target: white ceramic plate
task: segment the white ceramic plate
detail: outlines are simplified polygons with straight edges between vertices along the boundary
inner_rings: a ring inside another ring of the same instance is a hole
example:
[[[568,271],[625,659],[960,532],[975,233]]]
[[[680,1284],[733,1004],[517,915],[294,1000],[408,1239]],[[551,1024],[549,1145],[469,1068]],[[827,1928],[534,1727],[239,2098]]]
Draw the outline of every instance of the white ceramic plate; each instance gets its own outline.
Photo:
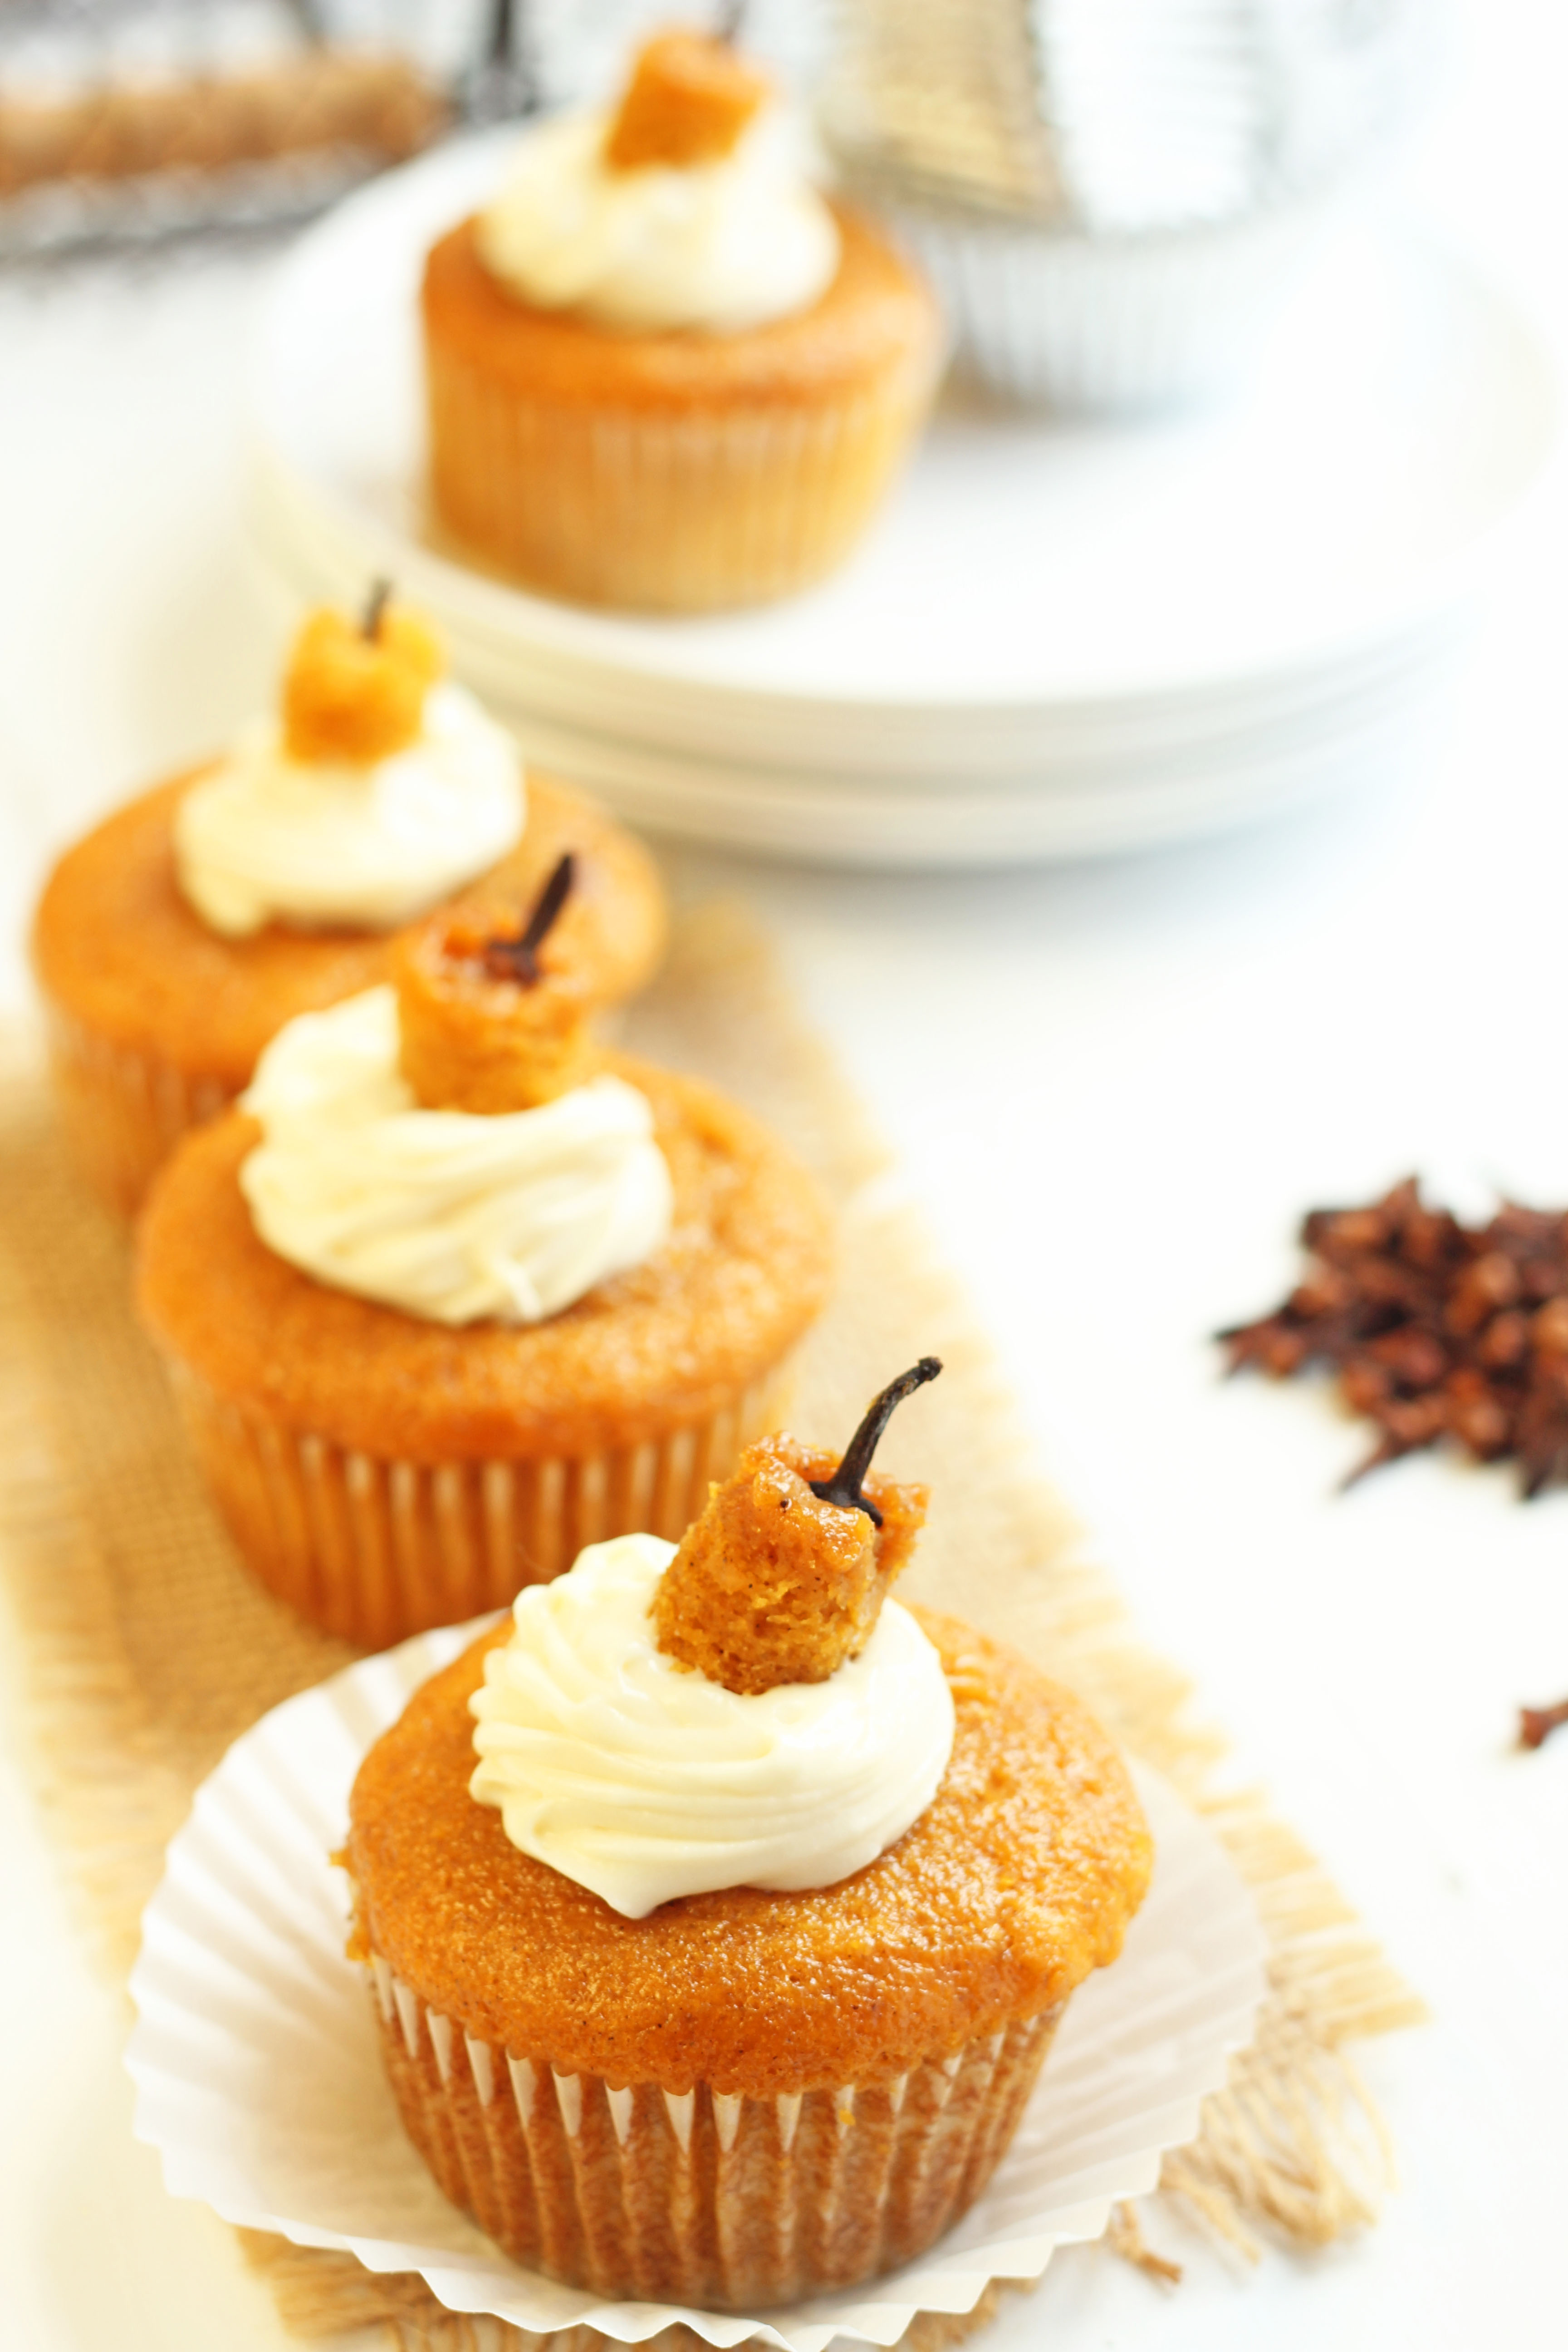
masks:
[[[1230,758],[1173,755],[1110,775],[1054,761],[1047,776],[994,779],[961,772],[909,782],[850,773],[802,772],[700,759],[545,722],[512,720],[541,766],[570,776],[610,803],[634,825],[814,864],[879,869],[979,869],[1019,860],[1095,856],[1171,843],[1261,821],[1331,793],[1374,793],[1412,773],[1445,709],[1441,677],[1415,677],[1380,711],[1359,711],[1352,726],[1322,733],[1294,730]]]
[[[724,838],[812,850],[803,831],[777,838],[777,775],[932,787],[952,799],[990,783],[1021,804],[1022,830],[1003,824],[979,856],[1079,852],[1222,823],[1215,808],[1245,810],[1247,763],[1258,764],[1258,808],[1277,799],[1271,773],[1300,716],[1411,678],[1551,446],[1556,405],[1549,364],[1512,311],[1450,257],[1405,233],[1341,240],[1289,314],[1246,395],[1194,417],[1134,427],[1064,425],[949,402],[890,506],[849,564],[819,590],[767,610],[682,622],[591,613],[528,595],[439,551],[427,536],[415,290],[428,242],[493,187],[511,132],[457,142],[357,194],[300,242],[279,276],[256,359],[251,515],[263,555],[296,595],[355,597],[371,573],[388,570],[443,623],[458,668],[529,738],[546,728],[560,762],[620,795],[604,744],[668,769],[689,755],[724,775]],[[707,834],[710,792],[633,794],[643,821]],[[1163,762],[1215,750],[1235,787],[1194,801]],[[861,855],[928,863],[889,806]],[[1069,825],[1026,805],[1028,788],[1066,782],[1086,803]],[[1124,781],[1131,796],[1095,827],[1091,786]]]
[[[139,2017],[126,2056],[136,2087],[135,2132],[160,2150],[170,2193],[205,2200],[230,2221],[353,2253],[374,2272],[418,2271],[448,2308],[493,2315],[540,2333],[584,2320],[616,2340],[637,2343],[679,2318],[714,2346],[758,2336],[791,2352],[819,2352],[837,2335],[892,2345],[918,2310],[969,2311],[993,2277],[1037,2278],[1058,2244],[1099,2236],[1113,2201],[1153,2187],[1163,2150],[1194,2136],[1203,2097],[1225,2081],[1229,2055],[1247,2043],[1265,1986],[1265,1943],[1251,1900],[1217,1842],[1154,1775],[1138,1775],[1158,1846],[1153,1885],[1119,1960],[1076,1993],[1016,2141],[982,2200],[926,2257],[889,2279],[805,2306],[743,2318],[672,2306],[612,2303],[553,2284],[510,2263],[443,2198],[402,2131],[382,2069],[363,1972],[345,1960],[346,1887],[327,1859],[345,1832],[349,1789],[362,1755],[419,1685],[472,1638],[474,1626],[429,1633],[360,1664],[275,1709],[236,1744],[199,1791],[143,1922],[143,1946],[131,1985]]]

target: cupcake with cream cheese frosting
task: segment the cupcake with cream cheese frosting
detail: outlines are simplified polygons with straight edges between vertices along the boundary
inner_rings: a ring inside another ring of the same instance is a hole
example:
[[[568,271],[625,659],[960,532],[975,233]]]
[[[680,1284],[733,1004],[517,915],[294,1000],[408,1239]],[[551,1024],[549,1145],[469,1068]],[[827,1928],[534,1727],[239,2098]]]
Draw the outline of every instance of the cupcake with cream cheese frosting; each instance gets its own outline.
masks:
[[[184,1142],[153,1191],[140,1233],[139,1294],[143,1318],[165,1353],[212,1492],[244,1558],[268,1586],[317,1625],[371,1647],[507,1602],[522,1585],[559,1574],[585,1543],[639,1528],[679,1533],[705,1491],[774,1410],[783,1364],[823,1302],[831,1268],[826,1213],[814,1184],[760,1123],[700,1083],[602,1051],[591,1037],[582,982],[557,946],[572,867],[563,858],[524,930],[501,910],[441,915],[403,936],[390,983],[286,1025],[264,1054],[237,1110]]]
[[[178,1136],[226,1108],[248,1084],[263,1045],[289,1018],[330,1005],[386,978],[395,935],[436,905],[479,888],[489,899],[525,905],[565,849],[575,853],[578,879],[563,943],[594,1001],[612,1004],[648,979],[663,949],[663,896],[648,854],[592,803],[522,765],[512,741],[467,690],[446,677],[440,646],[421,619],[377,594],[362,623],[318,612],[299,633],[276,711],[245,727],[219,761],[160,785],[110,815],[59,859],[36,914],[32,955],[46,1009],[58,1096],[83,1170],[110,1202],[132,1211]]]
[[[443,236],[428,257],[422,292],[435,513],[461,547],[532,587],[583,603],[673,612],[719,609],[785,596],[834,569],[867,525],[925,418],[944,349],[939,314],[925,285],[876,228],[811,185],[795,127],[760,73],[723,41],[672,30],[644,46],[617,106],[559,118],[524,132],[508,177],[489,206]]]
[[[601,2294],[747,2311],[853,2285],[916,2257],[976,2199],[1008,2144],[1073,1988],[1116,1956],[1150,1878],[1151,1842],[1123,1764],[1079,1702],[965,1624],[886,1598],[924,1516],[924,1491],[866,1475],[871,1446],[892,1402],[937,1368],[929,1359],[877,1399],[845,1461],[777,1435],[751,1447],[678,1547],[639,1534],[592,1548],[422,1689],[360,1767],[343,1860],[354,1885],[353,1954],[369,1967],[385,2063],[405,2127],[444,2190],[519,2262]]]

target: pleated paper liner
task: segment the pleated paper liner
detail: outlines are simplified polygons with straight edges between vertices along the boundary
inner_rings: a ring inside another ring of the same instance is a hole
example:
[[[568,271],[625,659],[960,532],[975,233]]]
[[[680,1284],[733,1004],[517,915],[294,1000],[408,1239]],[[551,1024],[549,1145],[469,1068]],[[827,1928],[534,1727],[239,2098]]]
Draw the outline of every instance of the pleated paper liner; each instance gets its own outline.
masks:
[[[892,2084],[844,2084],[762,2100],[699,2086],[681,2094],[557,2072],[462,2034],[374,1958],[381,2048],[405,2129],[451,2202],[472,2212],[488,2236],[519,2263],[554,2280],[591,2279],[597,2294],[611,2295],[619,2278],[638,2299],[744,2312],[798,2302],[849,2284],[877,2281],[925,2250],[974,2203],[1010,2140],[1050,2043],[1058,2016],[1053,2011],[910,2069]]]
[[[709,1485],[728,1475],[743,1446],[777,1423],[788,1386],[787,1365],[730,1394],[716,1412],[631,1445],[589,1453],[429,1463],[374,1456],[221,1396],[187,1364],[171,1358],[168,1369],[187,1433],[230,1536],[260,1580],[310,1623],[359,1646],[377,1649],[418,1632],[508,1604],[522,1580],[544,1581],[567,1570],[584,1545],[643,1531],[677,1542],[706,1501]]]
[[[194,1077],[163,1057],[119,1045],[73,1018],[57,1004],[47,1011],[48,1049],[60,1112],[87,1177],[106,1201],[125,1216],[135,1212],[159,1168],[184,1134],[217,1115],[234,1097],[234,1091],[215,1079]]]
[[[707,613],[773,601],[805,588],[837,567],[861,535],[905,456],[929,397],[932,368],[928,357],[867,388],[795,412],[759,402],[731,414],[578,413],[552,402],[531,402],[446,345],[428,350],[433,486],[439,527],[489,564],[531,587],[584,604],[652,612]]]
[[[1309,2246],[1373,2220],[1388,2173],[1376,2123],[1343,2045],[1417,2019],[1419,2006],[1313,1859],[1259,1801],[1218,1793],[1223,1739],[1191,1719],[1183,1674],[1141,1646],[1120,1598],[1058,1500],[1032,1475],[1013,1409],[963,1297],[936,1260],[924,1229],[878,1180],[883,1158],[834,1066],[801,1024],[766,950],[742,916],[718,908],[683,921],[668,971],[628,1023],[628,1049],[698,1071],[770,1119],[841,1202],[845,1233],[841,1289],[799,1359],[792,1417],[802,1431],[850,1427],[889,1365],[934,1349],[949,1367],[924,1415],[927,1443],[916,1461],[889,1432],[889,1473],[930,1480],[933,1511],[909,1581],[912,1598],[956,1609],[1077,1687],[1126,1748],[1159,1767],[1216,1828],[1255,1896],[1271,1944],[1271,1989],[1252,2045],[1206,2106],[1199,2137],[1163,2164],[1163,2190],[1244,2245],[1270,2231]],[[83,1921],[117,1972],[134,1958],[138,1922],[195,1790],[235,1738],[270,1706],[349,1662],[344,1645],[300,1625],[244,1571],[221,1533],[185,1443],[167,1384],[129,1311],[126,1238],[77,1183],[47,1093],[37,1037],[16,1032],[0,1066],[0,1311],[10,1343],[0,1354],[0,1559],[11,1594],[35,1774],[81,1898]],[[468,2352],[464,2334],[417,2278],[374,2275],[346,2256],[255,2240],[290,2321],[307,2334],[389,2325],[409,2351]],[[961,2324],[924,2319],[910,2330],[919,2352]]]
[[[1203,2096],[1224,2084],[1229,2055],[1247,2045],[1266,1988],[1266,1945],[1253,1900],[1219,1842],[1146,1767],[1138,1777],[1157,1843],[1154,1881],[1121,1957],[1058,2009],[914,2066],[900,2082],[839,2084],[778,2100],[611,2085],[471,2038],[376,1958],[364,1972],[346,1961],[350,1890],[328,1857],[346,1829],[350,1787],[363,1752],[425,1678],[468,1643],[471,1626],[421,1636],[286,1702],[242,1738],[201,1788],[148,1913],[131,1990],[140,2015],[127,2057],[138,2087],[136,2132],[161,2150],[167,2184],[242,2225],[354,2253],[374,2272],[419,2272],[445,2304],[542,2333],[578,2324],[626,2343],[678,2325],[718,2346],[758,2329],[786,2352],[819,2352],[837,2334],[894,2345],[920,2314],[972,2312],[994,2277],[1037,2278],[1058,2245],[1100,2235],[1114,2201],[1153,2187],[1163,2150],[1197,2132]]]
[[[893,199],[890,216],[942,294],[965,362],[979,379],[1007,397],[1094,415],[1136,415],[1184,407],[1216,394],[1244,372],[1334,220],[1329,202],[1319,197],[1281,204],[1237,222],[1103,237],[1057,233],[954,208],[933,209]]]

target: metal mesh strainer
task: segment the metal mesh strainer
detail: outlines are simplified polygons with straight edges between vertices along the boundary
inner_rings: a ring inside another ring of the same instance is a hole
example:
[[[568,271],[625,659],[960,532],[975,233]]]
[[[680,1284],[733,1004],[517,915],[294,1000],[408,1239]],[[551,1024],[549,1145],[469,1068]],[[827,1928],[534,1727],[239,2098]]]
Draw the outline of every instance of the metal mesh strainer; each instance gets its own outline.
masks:
[[[837,49],[822,98],[822,120],[837,154],[858,173],[1038,223],[1106,233],[1170,228],[1236,219],[1332,178],[1382,133],[1402,108],[1426,38],[1431,0],[837,0]]]
[[[1379,148],[1406,106],[1430,45],[1436,0],[836,0],[836,47],[819,106],[823,132],[845,184],[893,217],[936,276],[952,314],[962,351],[982,377],[1013,394],[1087,409],[1142,409],[1196,396],[1236,371],[1354,166]]]

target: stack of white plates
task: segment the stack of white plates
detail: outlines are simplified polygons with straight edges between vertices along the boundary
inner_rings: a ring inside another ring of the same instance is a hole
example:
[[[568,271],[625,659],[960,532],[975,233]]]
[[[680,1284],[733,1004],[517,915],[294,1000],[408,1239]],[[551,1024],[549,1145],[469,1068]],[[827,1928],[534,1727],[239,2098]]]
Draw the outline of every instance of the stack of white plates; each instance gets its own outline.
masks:
[[[514,726],[530,752],[653,829],[841,863],[948,866],[1107,852],[1211,830],[1378,776],[1405,753],[1452,652],[1483,562],[1551,447],[1556,406],[1551,368],[1521,321],[1456,260],[1405,231],[1341,241],[1294,309],[1243,396],[1198,416],[1140,427],[1060,425],[950,399],[892,504],[849,565],[823,587],[782,606],[696,621],[599,614],[542,601],[467,565],[432,530],[425,503],[416,291],[426,247],[493,188],[510,135],[458,142],[358,194],[303,239],[282,268],[257,356],[251,512],[259,550],[292,595],[352,602],[382,572],[438,618],[459,673]]]

